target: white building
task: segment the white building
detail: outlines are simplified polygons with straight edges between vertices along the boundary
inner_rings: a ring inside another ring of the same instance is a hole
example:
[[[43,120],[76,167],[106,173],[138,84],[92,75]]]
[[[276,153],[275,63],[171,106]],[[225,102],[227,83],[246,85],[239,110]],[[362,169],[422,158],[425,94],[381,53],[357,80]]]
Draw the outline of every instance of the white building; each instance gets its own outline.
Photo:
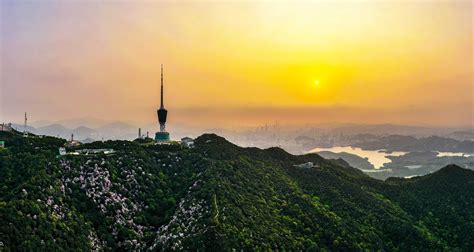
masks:
[[[310,168],[319,167],[319,165],[315,164],[312,162],[307,162],[307,163],[296,165],[294,165],[295,167],[308,169]]]
[[[116,152],[112,149],[80,149],[82,150],[77,150],[76,152],[83,155],[89,155],[100,154],[104,154],[106,155],[115,153]]]
[[[59,153],[61,156],[64,155],[91,155],[104,154],[106,155],[113,154],[115,153],[114,149],[84,149],[76,150],[72,152],[68,152],[67,153],[66,148],[62,147],[60,148],[59,149]]]
[[[194,146],[194,139],[193,139],[189,137],[185,137],[181,139],[181,145],[185,146],[189,148],[195,147]]]

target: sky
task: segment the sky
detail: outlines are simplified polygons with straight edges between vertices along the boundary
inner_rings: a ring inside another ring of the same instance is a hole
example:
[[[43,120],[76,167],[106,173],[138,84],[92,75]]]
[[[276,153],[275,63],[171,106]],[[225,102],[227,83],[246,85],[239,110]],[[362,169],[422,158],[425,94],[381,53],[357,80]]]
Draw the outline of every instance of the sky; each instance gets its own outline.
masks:
[[[277,122],[283,124],[354,123],[358,124],[385,123],[446,127],[473,127],[474,94],[473,73],[473,6],[471,1],[350,1],[94,1],[90,0],[34,1],[3,0],[0,4],[0,43],[0,121],[22,122],[24,111],[28,112],[30,121],[52,121],[84,117],[144,123],[157,122],[156,111],[159,105],[160,64],[164,64],[165,104],[169,112],[168,121],[172,123],[218,127],[234,127],[254,126]]]

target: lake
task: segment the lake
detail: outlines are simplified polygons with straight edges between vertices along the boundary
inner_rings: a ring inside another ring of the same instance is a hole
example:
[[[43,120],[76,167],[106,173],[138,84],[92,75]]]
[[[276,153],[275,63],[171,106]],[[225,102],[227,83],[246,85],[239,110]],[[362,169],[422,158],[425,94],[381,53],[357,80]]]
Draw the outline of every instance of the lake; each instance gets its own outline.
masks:
[[[348,146],[336,146],[338,147],[324,148],[315,148],[309,151],[309,153],[315,153],[323,151],[328,151],[338,153],[344,152],[356,155],[360,157],[365,158],[377,169],[383,167],[383,164],[392,162],[386,156],[401,156],[407,153],[405,152],[390,152],[388,153],[383,150],[363,150],[360,148],[356,148]]]
[[[454,152],[438,152],[437,157],[469,157],[474,156],[474,154],[470,153]]]

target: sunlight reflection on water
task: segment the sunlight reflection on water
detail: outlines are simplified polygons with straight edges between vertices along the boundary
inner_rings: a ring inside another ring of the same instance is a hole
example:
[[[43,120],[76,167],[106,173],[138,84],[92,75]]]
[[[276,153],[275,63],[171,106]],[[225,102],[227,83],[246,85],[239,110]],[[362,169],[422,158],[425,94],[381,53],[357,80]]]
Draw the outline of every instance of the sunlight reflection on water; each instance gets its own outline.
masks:
[[[325,148],[315,148],[309,151],[309,153],[314,153],[324,151],[330,151],[335,153],[339,153],[344,152],[356,155],[360,157],[365,158],[377,169],[381,168],[385,163],[389,163],[392,161],[386,157],[389,156],[400,156],[406,154],[406,152],[392,152],[388,153],[383,150],[363,150],[360,148],[356,148],[348,146],[343,147],[338,145],[337,147]]]

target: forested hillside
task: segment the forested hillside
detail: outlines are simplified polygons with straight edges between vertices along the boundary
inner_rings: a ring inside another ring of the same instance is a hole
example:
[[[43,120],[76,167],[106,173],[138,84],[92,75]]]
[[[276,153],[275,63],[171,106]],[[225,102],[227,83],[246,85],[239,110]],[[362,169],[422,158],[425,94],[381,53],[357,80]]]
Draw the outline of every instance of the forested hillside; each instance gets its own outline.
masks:
[[[75,250],[79,251],[98,250],[213,250],[217,251],[246,250],[378,250],[395,251],[418,250],[450,250],[473,251],[474,244],[474,172],[451,165],[427,176],[407,179],[374,180],[341,160],[328,161],[315,154],[294,156],[279,148],[261,149],[239,147],[216,135],[207,134],[196,139],[194,148],[185,148],[178,145],[159,145],[130,141],[111,141],[86,144],[79,148],[113,148],[115,153],[108,155],[78,155],[58,156],[58,148],[63,146],[66,141],[51,137],[24,137],[14,133],[0,132],[0,140],[5,140],[6,148],[0,150],[0,251],[35,250]]]

